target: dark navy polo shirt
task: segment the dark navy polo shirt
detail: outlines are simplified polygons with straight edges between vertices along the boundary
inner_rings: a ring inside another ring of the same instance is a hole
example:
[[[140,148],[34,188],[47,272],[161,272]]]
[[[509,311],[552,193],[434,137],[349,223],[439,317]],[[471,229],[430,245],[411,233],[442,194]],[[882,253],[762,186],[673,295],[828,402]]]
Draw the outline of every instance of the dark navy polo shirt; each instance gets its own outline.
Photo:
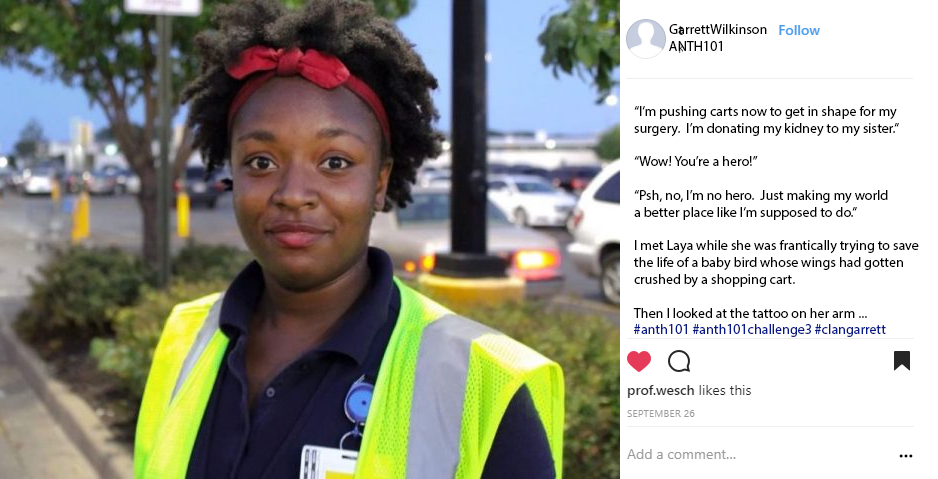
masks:
[[[344,413],[344,401],[350,386],[361,377],[375,378],[400,309],[400,292],[392,280],[393,269],[390,259],[381,249],[369,248],[367,259],[372,279],[362,294],[343,316],[333,334],[320,345],[302,354],[260,390],[253,407],[249,408],[245,353],[250,318],[265,286],[261,267],[253,261],[233,281],[223,298],[219,328],[229,337],[229,345],[219,370],[189,462],[187,478],[296,478],[299,474],[301,449],[306,444],[337,448],[340,440],[354,426]],[[553,478],[554,469],[547,438],[527,389],[523,387],[512,399],[499,427],[483,473],[484,478]],[[361,442],[354,440],[345,442],[345,448],[358,450]],[[435,447],[417,444],[410,447]]]

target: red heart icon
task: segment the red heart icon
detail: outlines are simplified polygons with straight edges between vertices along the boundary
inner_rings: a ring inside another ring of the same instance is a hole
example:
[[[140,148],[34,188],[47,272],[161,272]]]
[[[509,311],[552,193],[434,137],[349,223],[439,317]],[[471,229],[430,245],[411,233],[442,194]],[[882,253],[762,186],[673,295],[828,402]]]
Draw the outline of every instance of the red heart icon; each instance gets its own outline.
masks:
[[[649,364],[651,360],[651,356],[648,352],[644,351],[640,352],[632,351],[627,356],[627,361],[636,371],[640,372]]]

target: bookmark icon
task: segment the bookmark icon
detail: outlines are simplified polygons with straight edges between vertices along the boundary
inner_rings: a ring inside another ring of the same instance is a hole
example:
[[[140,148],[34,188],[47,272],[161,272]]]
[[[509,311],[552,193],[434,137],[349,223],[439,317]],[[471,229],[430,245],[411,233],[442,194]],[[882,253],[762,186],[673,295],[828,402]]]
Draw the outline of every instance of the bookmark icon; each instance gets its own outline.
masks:
[[[904,366],[908,370],[910,370],[910,351],[894,351],[894,370],[897,370],[900,366]]]

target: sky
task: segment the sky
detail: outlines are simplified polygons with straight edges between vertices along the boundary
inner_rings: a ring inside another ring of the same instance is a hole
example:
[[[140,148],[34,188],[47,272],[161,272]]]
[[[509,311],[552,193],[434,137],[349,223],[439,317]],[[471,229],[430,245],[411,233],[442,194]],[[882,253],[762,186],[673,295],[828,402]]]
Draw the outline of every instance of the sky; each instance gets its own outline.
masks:
[[[597,94],[586,78],[562,74],[557,79],[540,61],[542,50],[536,40],[550,14],[562,10],[567,2],[555,0],[487,0],[487,39],[491,60],[488,64],[488,122],[490,130],[529,131],[544,130],[550,134],[581,136],[597,134],[619,122],[619,106],[596,105]],[[101,108],[91,107],[84,92],[78,88],[68,88],[59,81],[35,77],[21,70],[0,67],[0,153],[11,152],[20,132],[30,119],[38,119],[48,140],[68,141],[71,135],[72,119],[90,120],[95,131],[107,125]],[[416,9],[397,23],[399,27],[416,48],[431,72],[437,77],[440,87],[433,95],[441,117],[436,128],[447,132],[451,123],[451,0],[418,0]],[[136,108],[130,114],[135,121],[142,120],[142,109]],[[185,116],[182,112],[173,123],[182,123]]]

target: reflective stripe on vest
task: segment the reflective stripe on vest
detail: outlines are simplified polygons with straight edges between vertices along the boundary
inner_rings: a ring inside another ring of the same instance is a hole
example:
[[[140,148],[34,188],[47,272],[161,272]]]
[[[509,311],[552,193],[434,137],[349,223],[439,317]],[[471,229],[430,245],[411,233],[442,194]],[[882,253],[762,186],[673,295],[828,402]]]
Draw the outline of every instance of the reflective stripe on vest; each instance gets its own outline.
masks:
[[[177,305],[170,314],[155,350],[142,401],[136,432],[134,450],[134,475],[138,478],[185,478],[188,461],[215,378],[227,346],[227,338],[217,327],[212,331],[206,344],[198,346],[203,353],[189,357],[197,338],[205,335],[200,334],[214,304],[220,304],[220,294],[213,294],[188,303]],[[187,371],[185,381],[179,381],[184,369]]]
[[[434,447],[409,447],[407,455],[407,477],[417,477],[419,472],[424,477],[452,477],[455,473],[459,458],[462,420],[471,345],[473,340],[485,334],[495,332],[490,328],[450,314],[428,324],[424,331],[416,366],[410,418],[410,427],[407,445],[434,445]]]
[[[446,315],[432,322],[425,328],[416,365],[407,453],[407,477],[480,477],[501,419],[511,399],[523,383],[532,387],[551,387],[541,380],[556,380],[554,384],[563,387],[559,367],[554,370],[545,358],[489,327],[455,315]],[[563,403],[549,398],[563,398],[562,388],[547,395],[531,393],[531,397],[543,399],[534,403],[544,426],[553,452],[557,452],[556,474],[560,476]],[[512,366],[516,374],[503,376],[486,374],[485,370],[495,357],[501,370],[505,358],[498,356],[499,349],[512,350]],[[494,404],[487,394],[498,390],[502,396]],[[528,371],[546,373],[545,378],[529,378]],[[504,378],[513,378],[510,385],[499,384]],[[498,407],[497,411],[490,410],[485,406]],[[557,410],[548,410],[557,402]]]
[[[222,293],[214,302],[208,312],[192,344],[182,365],[171,396],[170,401],[176,396],[187,378],[195,366],[197,361],[208,346],[211,340],[218,330],[220,322],[221,307],[224,297]]]
[[[480,477],[498,426],[510,400],[522,385],[527,385],[548,437],[558,478],[561,470],[563,414],[563,378],[559,366],[523,345],[487,327],[457,316],[396,280],[401,296],[401,310],[380,366],[355,475],[357,479],[400,478]],[[191,453],[227,344],[227,338],[218,328],[221,299],[217,294],[174,307],[157,347],[141,407],[135,446],[135,477],[185,478]]]

